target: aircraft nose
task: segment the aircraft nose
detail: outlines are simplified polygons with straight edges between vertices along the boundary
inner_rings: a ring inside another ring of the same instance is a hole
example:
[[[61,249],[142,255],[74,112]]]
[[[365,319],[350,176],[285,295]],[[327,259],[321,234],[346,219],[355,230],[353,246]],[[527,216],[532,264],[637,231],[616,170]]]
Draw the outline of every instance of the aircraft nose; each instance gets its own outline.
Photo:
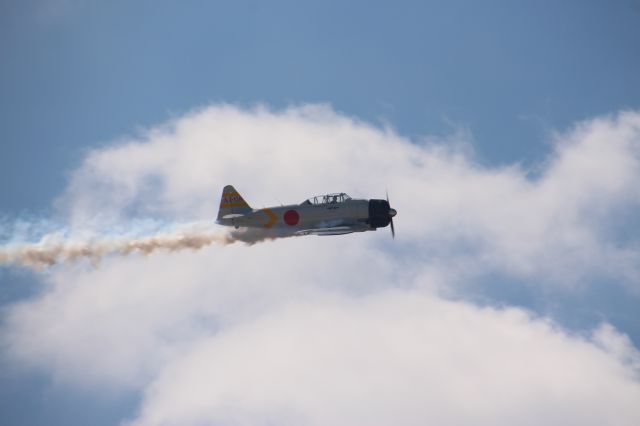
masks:
[[[395,209],[391,208],[389,210],[389,216],[391,217],[395,217],[397,213],[397,211]]]

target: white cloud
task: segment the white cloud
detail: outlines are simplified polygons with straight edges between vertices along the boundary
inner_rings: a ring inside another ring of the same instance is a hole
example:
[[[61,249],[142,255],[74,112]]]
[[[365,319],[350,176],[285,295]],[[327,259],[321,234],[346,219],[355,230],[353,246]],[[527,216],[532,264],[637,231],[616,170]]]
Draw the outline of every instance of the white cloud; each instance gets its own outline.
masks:
[[[381,198],[388,187],[397,215],[398,239],[392,243],[388,230],[336,238],[293,238],[251,246],[212,247],[196,253],[159,254],[151,257],[109,258],[95,271],[82,265],[52,269],[42,294],[9,309],[3,336],[11,354],[23,363],[45,369],[60,379],[78,384],[139,389],[145,396],[137,424],[261,423],[330,424],[349,423],[550,423],[637,424],[638,418],[637,351],[625,336],[606,324],[587,339],[562,332],[548,320],[537,319],[519,309],[493,310],[441,299],[440,292],[494,272],[509,276],[514,285],[544,286],[544,292],[578,291],[597,275],[638,292],[640,255],[635,239],[618,240],[613,226],[639,207],[640,114],[631,112],[587,122],[556,138],[554,152],[534,181],[517,166],[496,169],[477,166],[467,150],[436,143],[415,144],[393,132],[345,117],[324,106],[311,105],[275,112],[260,107],[249,111],[229,106],[208,107],[127,141],[90,153],[57,203],[75,229],[103,229],[129,223],[134,216],[153,216],[171,220],[214,220],[222,186],[233,183],[254,207],[299,201],[318,192],[346,191],[353,196]]]
[[[399,212],[398,223],[401,239],[425,255],[425,261],[441,255],[458,258],[461,247],[477,261],[470,264],[466,258],[467,269],[492,267],[518,276],[572,284],[594,273],[612,274],[632,284],[639,282],[637,251],[615,245],[602,230],[603,224],[615,222],[620,208],[637,207],[640,202],[640,152],[640,114],[625,112],[614,118],[603,118],[580,124],[568,134],[557,136],[555,149],[539,179],[530,180],[518,166],[496,169],[478,167],[468,155],[468,150],[450,149],[440,144],[415,145],[388,129],[380,129],[340,115],[323,106],[307,106],[276,113],[261,107],[248,112],[229,106],[208,108],[149,131],[139,139],[93,152],[73,177],[68,191],[58,204],[68,210],[75,225],[99,217],[116,222],[133,211],[184,219],[207,219],[215,217],[220,187],[232,182],[252,204],[259,207],[281,202],[299,202],[311,194],[343,190],[362,197],[383,197],[387,187]]]
[[[146,401],[135,425],[180,424],[250,424],[367,425],[478,424],[506,425],[511,424],[636,424],[640,419],[640,386],[628,373],[626,366],[585,340],[570,337],[556,330],[547,322],[533,319],[519,310],[480,309],[461,303],[451,303],[410,292],[383,292],[361,299],[330,298],[292,305],[250,323],[199,341],[183,357],[168,365],[146,391]]]
[[[307,240],[301,238],[261,244],[250,248],[236,245],[223,247],[215,246],[197,253],[160,254],[146,258],[109,259],[96,270],[80,268],[73,270],[59,269],[49,278],[49,291],[36,300],[12,308],[7,337],[16,356],[25,362],[50,368],[62,381],[87,382],[117,386],[142,386],[170,358],[202,334],[244,322],[296,299],[313,297],[319,292],[340,290],[355,296],[373,291],[391,281],[390,264],[369,251],[359,249],[357,240],[342,242],[343,250],[349,250],[348,264],[342,250],[336,251],[336,241],[331,239]],[[313,257],[306,254],[307,259],[301,259],[301,253],[312,253]]]

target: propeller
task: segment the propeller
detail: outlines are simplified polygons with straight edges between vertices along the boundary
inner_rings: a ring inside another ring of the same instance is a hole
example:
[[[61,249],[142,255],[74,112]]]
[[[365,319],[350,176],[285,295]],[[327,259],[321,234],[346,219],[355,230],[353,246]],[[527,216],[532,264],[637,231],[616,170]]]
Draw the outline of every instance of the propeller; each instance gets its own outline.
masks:
[[[395,239],[395,230],[393,221],[393,217],[397,214],[396,210],[392,208],[389,209],[390,225],[392,236],[392,238]],[[386,198],[389,205],[390,207],[388,191],[387,189],[386,194]]]

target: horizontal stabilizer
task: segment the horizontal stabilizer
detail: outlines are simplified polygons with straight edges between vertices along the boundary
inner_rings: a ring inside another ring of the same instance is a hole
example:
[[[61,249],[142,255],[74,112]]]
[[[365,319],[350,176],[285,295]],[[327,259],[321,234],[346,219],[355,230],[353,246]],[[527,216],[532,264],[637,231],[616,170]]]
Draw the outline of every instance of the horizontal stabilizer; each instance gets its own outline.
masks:
[[[239,214],[229,214],[222,216],[221,219],[235,219],[240,218],[245,216],[247,215]]]

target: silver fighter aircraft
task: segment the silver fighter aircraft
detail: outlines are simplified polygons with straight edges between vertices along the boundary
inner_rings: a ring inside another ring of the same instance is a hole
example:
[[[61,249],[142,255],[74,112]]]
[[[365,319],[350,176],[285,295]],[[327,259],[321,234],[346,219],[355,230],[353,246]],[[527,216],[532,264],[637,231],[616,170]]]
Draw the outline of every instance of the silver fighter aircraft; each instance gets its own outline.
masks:
[[[338,193],[312,197],[298,204],[258,209],[252,209],[232,185],[226,185],[223,190],[217,220],[219,224],[227,226],[272,229],[295,235],[341,235],[355,232],[372,231],[390,224],[392,234],[395,238],[393,218],[397,213],[395,209],[391,208],[388,199],[353,199],[344,193]]]

